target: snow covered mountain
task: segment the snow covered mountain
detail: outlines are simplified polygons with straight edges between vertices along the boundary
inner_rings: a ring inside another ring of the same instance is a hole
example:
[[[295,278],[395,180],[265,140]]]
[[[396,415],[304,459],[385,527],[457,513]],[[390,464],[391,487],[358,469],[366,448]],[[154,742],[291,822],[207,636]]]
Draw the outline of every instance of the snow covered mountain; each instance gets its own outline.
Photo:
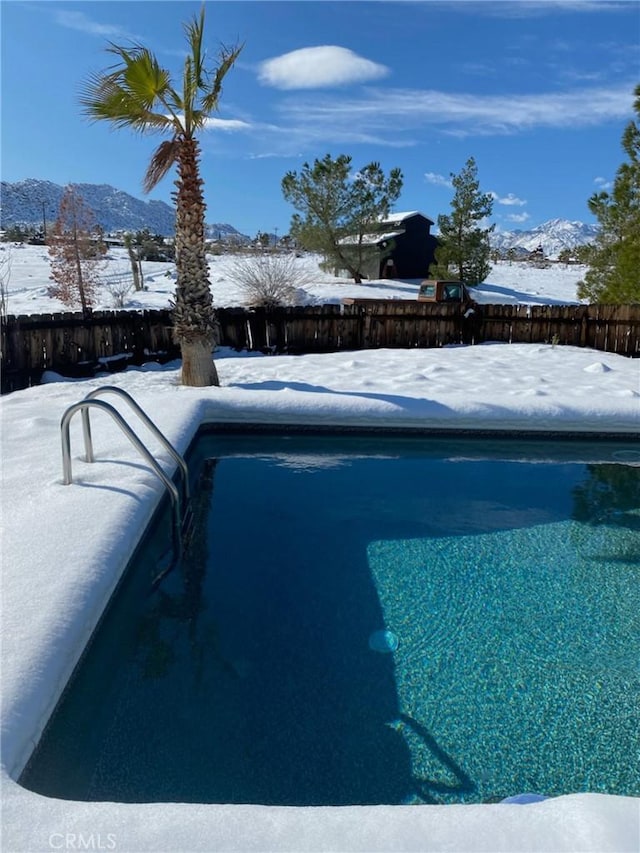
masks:
[[[91,208],[98,223],[107,233],[121,230],[135,231],[147,228],[153,233],[168,236],[174,234],[175,212],[172,206],[160,201],[143,201],[111,186],[82,183],[75,185],[86,203]],[[56,217],[65,187],[48,181],[29,179],[18,182],[2,182],[0,190],[0,227],[5,228],[13,224],[42,227],[44,219],[51,224]],[[491,236],[491,246],[502,251],[514,248],[525,255],[542,245],[545,257],[555,258],[563,248],[573,248],[593,241],[598,230],[597,226],[563,219],[552,219],[530,230],[496,231]],[[210,223],[205,226],[208,239],[234,240],[245,244],[251,240],[228,223]]]
[[[121,230],[132,231],[147,229],[153,233],[168,236],[175,232],[175,212],[173,207],[161,201],[143,201],[111,186],[80,183],[74,185],[86,204],[92,211],[98,224],[108,233]],[[0,190],[0,226],[4,228],[16,224],[41,228],[45,220],[50,223],[55,220],[65,187],[51,182],[33,179],[17,182],[2,182]],[[249,239],[232,226],[224,223],[207,224],[208,235],[223,238],[233,238],[244,242]]]
[[[545,257],[554,258],[565,248],[572,249],[578,246],[593,242],[598,231],[598,226],[575,221],[570,221],[562,219],[552,219],[530,230],[498,231],[493,232],[490,239],[493,247],[502,251],[506,251],[511,248],[527,253],[535,251],[541,244]]]

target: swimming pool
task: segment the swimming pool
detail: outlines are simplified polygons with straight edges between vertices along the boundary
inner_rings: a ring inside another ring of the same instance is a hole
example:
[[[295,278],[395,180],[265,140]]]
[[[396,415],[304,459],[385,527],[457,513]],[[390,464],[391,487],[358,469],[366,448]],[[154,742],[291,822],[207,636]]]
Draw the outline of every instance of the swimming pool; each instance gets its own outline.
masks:
[[[200,440],[189,462],[199,481],[193,507],[198,525],[182,571],[171,574],[155,592],[149,592],[167,544],[168,518],[160,516],[132,564],[23,776],[24,787],[58,798],[139,802],[234,802],[294,805],[485,802],[532,790],[549,796],[576,791],[639,794],[634,752],[640,721],[640,470],[631,445],[611,442],[504,442],[456,439],[254,435],[209,435]]]

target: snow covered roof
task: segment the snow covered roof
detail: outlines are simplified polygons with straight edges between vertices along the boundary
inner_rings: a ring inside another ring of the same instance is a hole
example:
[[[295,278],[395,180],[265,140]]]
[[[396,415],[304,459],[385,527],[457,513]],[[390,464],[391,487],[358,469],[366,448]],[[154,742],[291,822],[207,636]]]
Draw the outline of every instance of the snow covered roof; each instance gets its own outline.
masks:
[[[381,221],[402,221],[413,216],[417,215],[421,215],[419,211],[409,211],[407,212],[392,212],[386,217]]]
[[[365,234],[360,237],[358,235],[354,235],[343,238],[339,241],[341,245],[356,245],[359,243],[366,245],[375,245],[381,242],[393,238],[405,232],[402,229],[383,233],[373,233]]]
[[[346,237],[339,241],[343,245],[356,245],[359,243],[366,245],[374,245],[397,236],[404,233],[404,228],[398,229],[406,220],[415,216],[422,216],[433,225],[433,221],[418,211],[402,212],[392,213],[386,217],[379,220],[381,224],[389,226],[396,229],[394,230],[382,233],[371,233],[363,235],[360,239],[357,235]]]
[[[427,219],[433,224],[433,221],[427,216],[419,211],[400,212],[393,212],[383,219],[381,221],[388,224],[402,222],[409,218],[416,216],[422,216]]]

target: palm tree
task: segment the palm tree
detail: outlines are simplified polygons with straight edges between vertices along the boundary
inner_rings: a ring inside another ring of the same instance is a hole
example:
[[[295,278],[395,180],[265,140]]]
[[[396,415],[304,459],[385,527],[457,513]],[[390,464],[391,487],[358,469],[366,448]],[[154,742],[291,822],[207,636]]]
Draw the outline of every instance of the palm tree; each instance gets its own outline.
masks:
[[[200,172],[200,147],[195,135],[205,127],[212,112],[217,109],[224,79],[243,47],[220,47],[217,67],[211,70],[205,67],[206,56],[203,49],[204,5],[199,15],[184,27],[190,50],[185,60],[180,90],[174,87],[170,74],[147,48],[140,45],[125,48],[111,43],[107,51],[118,56],[119,64],[89,76],[79,97],[85,114],[92,120],[104,120],[119,128],[125,127],[141,133],[165,132],[171,137],[163,141],[153,155],[143,181],[144,192],[150,192],[173,166],[177,166],[175,240],[177,281],[173,312],[174,338],[181,348],[182,362],[182,384],[194,386],[219,385],[213,357],[215,320],[205,252],[205,209]]]

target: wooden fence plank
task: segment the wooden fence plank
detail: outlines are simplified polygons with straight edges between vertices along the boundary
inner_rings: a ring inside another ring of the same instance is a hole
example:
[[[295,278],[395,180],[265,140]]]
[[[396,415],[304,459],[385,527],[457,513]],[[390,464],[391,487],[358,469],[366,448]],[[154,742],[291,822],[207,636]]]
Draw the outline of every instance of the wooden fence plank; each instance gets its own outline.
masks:
[[[326,352],[384,347],[425,348],[461,343],[471,344],[491,341],[535,343],[546,342],[587,347],[640,358],[640,305],[479,305],[470,313],[457,304],[440,304],[407,300],[356,300],[350,304],[334,304],[264,309],[225,308],[217,310],[218,345],[274,353]],[[3,393],[38,383],[44,370],[54,370],[65,375],[94,375],[97,369],[114,369],[151,360],[163,362],[179,357],[179,348],[172,338],[171,315],[169,310],[95,312],[87,318],[75,313],[10,316],[2,320],[1,355]]]

